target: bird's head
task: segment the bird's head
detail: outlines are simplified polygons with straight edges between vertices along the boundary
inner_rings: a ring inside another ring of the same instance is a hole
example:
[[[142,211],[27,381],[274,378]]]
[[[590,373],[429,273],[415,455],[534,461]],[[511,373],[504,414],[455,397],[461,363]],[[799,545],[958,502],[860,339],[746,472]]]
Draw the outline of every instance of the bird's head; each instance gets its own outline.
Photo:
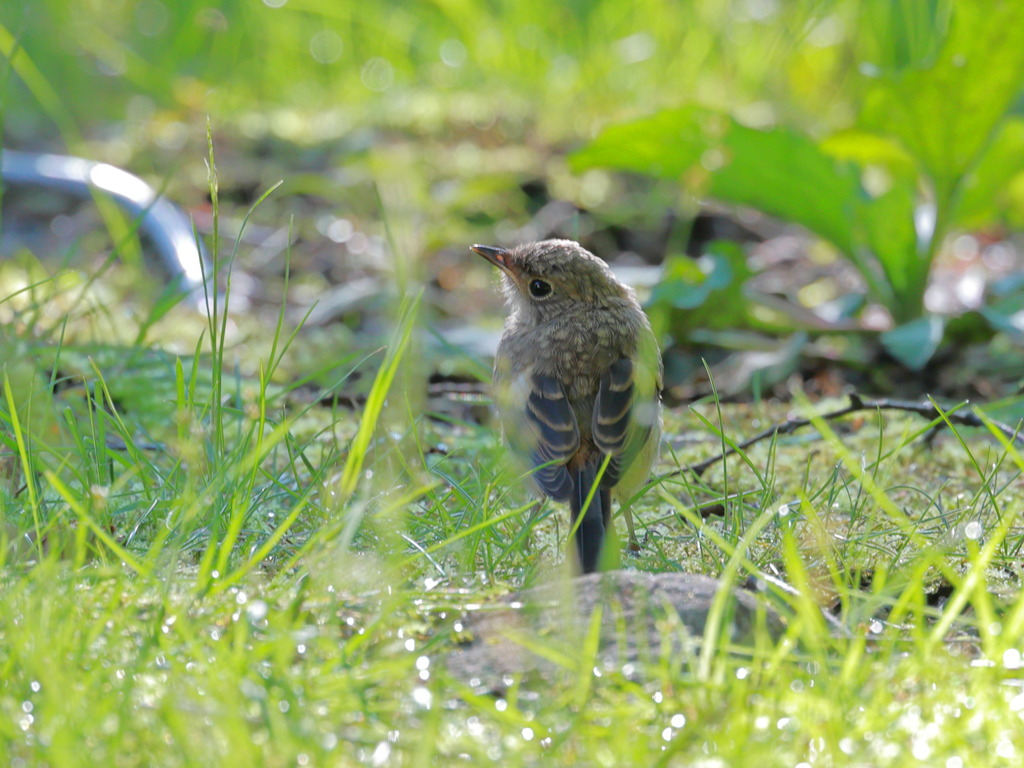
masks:
[[[600,308],[628,301],[632,295],[632,290],[617,280],[606,263],[573,241],[554,239],[522,244],[510,249],[479,245],[472,246],[472,250],[503,271],[505,295],[512,312],[525,322],[541,323],[562,314],[583,308]]]

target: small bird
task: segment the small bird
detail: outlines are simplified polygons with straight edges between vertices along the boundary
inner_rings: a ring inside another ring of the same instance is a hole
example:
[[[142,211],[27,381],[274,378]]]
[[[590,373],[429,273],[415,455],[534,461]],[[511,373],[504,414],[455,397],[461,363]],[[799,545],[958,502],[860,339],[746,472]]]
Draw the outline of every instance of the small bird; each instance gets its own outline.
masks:
[[[606,529],[610,526],[612,491],[622,506],[645,484],[657,454],[661,432],[662,362],[656,338],[633,290],[619,281],[602,260],[571,240],[544,240],[506,249],[473,244],[472,250],[503,271],[504,294],[510,311],[495,359],[493,375],[495,399],[505,437],[514,453],[528,461],[534,482],[541,492],[560,502],[568,502],[576,532],[577,554],[584,574],[598,569]],[[632,517],[624,509],[632,540]]]

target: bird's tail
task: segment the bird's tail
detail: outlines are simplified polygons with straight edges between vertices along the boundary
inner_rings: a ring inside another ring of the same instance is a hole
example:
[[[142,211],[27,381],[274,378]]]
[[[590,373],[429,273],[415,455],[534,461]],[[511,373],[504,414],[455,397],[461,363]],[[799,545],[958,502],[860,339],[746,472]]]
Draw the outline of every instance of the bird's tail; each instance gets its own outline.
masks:
[[[582,512],[582,519],[577,527],[576,540],[580,566],[583,573],[591,573],[598,569],[605,535],[605,531],[611,516],[611,501],[610,490],[606,488],[598,488],[594,493],[590,503],[584,511],[583,507],[595,484],[598,467],[596,463],[589,462],[575,473],[573,494],[569,498],[572,520],[574,524]]]

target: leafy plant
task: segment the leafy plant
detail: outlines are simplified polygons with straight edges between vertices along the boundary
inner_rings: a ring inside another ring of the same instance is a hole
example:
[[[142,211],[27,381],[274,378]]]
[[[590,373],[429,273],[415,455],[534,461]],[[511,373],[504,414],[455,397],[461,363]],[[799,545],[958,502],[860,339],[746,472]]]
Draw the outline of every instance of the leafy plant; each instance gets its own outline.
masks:
[[[861,273],[869,299],[887,308],[895,327],[880,336],[883,346],[906,366],[916,369],[927,363],[942,340],[946,319],[927,316],[924,297],[933,263],[944,240],[957,227],[988,222],[1008,213],[1011,192],[1024,178],[1024,121],[1014,110],[1024,77],[1024,4],[973,0],[952,6],[947,26],[943,14],[932,14],[934,45],[920,44],[908,61],[891,51],[907,49],[906,27],[889,41],[891,66],[882,69],[863,67],[859,113],[854,126],[820,140],[787,127],[753,128],[722,112],[690,105],[609,127],[571,158],[575,170],[608,167],[681,181],[690,191],[729,203],[744,205],[801,225],[830,243]],[[991,330],[1007,326],[1002,315],[989,319]]]

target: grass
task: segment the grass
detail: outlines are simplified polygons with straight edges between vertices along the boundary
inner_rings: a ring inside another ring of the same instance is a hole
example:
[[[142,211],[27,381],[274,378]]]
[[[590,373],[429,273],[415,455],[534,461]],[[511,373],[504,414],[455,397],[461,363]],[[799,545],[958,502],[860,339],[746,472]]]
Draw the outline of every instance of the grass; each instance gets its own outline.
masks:
[[[792,765],[817,763],[978,765],[1014,763],[1024,698],[1019,685],[1024,605],[1018,594],[1022,455],[997,434],[968,433],[952,424],[929,446],[926,423],[869,416],[841,435],[834,424],[753,447],[696,480],[683,476],[657,483],[637,505],[644,551],[629,567],[708,573],[730,581],[761,574],[783,578],[797,594],[776,596],[790,623],[781,641],[740,650],[720,645],[710,630],[701,646],[648,666],[642,679],[602,661],[595,637],[549,681],[526,676],[499,696],[480,694],[446,668],[463,611],[517,586],[555,579],[568,528],[563,511],[525,499],[490,428],[424,415],[394,385],[417,370],[413,341],[421,317],[415,297],[404,303],[385,351],[349,365],[374,372],[363,409],[354,413],[300,405],[273,377],[296,337],[280,314],[261,362],[247,375],[235,370],[223,302],[190,355],[158,354],[144,344],[100,346],[70,339],[52,306],[71,300],[85,318],[99,307],[56,275],[0,304],[7,314],[0,501],[0,761],[13,766],[266,764],[444,765],[499,760],[508,765]],[[669,442],[689,429],[707,437],[665,455],[665,470],[740,440],[752,420],[775,421],[782,414],[769,404],[732,408],[713,401],[668,414]],[[725,517],[703,520],[694,508],[723,499]],[[836,632],[821,617],[827,605],[846,632]],[[557,658],[553,637],[529,642]],[[157,333],[173,315],[144,324]]]
[[[111,258],[98,279],[50,269],[26,253],[0,265],[0,763],[7,765],[448,765],[498,761],[506,765],[1011,765],[1019,762],[1024,598],[1019,597],[1023,456],[999,434],[949,425],[932,441],[922,421],[869,415],[756,445],[696,479],[685,475],[654,483],[634,507],[643,551],[623,557],[626,567],[783,581],[796,591],[768,590],[790,622],[781,640],[737,649],[718,642],[726,606],[717,602],[704,642],[636,670],[605,663],[592,625],[566,629],[580,641],[569,656],[556,635],[523,640],[560,664],[552,678],[514,678],[501,695],[481,694],[445,666],[465,634],[462,614],[513,590],[558,579],[569,527],[565,510],[527,498],[492,429],[419,403],[429,305],[419,301],[416,265],[397,265],[403,289],[381,348],[353,343],[351,333],[305,329],[282,309],[270,318],[228,311],[230,288],[207,324],[180,307],[127,301],[139,273]],[[514,12],[444,2],[397,15],[392,4],[362,4],[352,17],[311,4],[227,6],[222,18],[187,4],[68,5],[54,0],[36,4],[27,22],[0,8],[0,50],[12,61],[3,90],[5,127],[17,138],[53,125],[71,150],[84,152],[100,116],[129,114],[123,138],[99,149],[108,161],[157,141],[156,175],[163,178],[181,146],[166,138],[200,112],[237,127],[256,142],[283,136],[300,144],[336,139],[364,126],[397,133],[361,148],[358,137],[311,162],[355,172],[351,191],[339,193],[315,175],[289,179],[289,191],[325,195],[358,224],[391,213],[392,254],[428,252],[471,219],[488,227],[529,218],[529,200],[510,200],[509,188],[535,175],[552,182],[554,195],[597,206],[551,148],[589,137],[600,124],[691,98],[729,108],[757,106],[812,129],[844,124],[858,83],[842,64],[878,44],[857,3],[778,3],[773,24],[732,14],[732,5],[696,0],[690,17],[673,15],[663,0],[581,5],[558,18],[527,2]],[[661,472],[707,456],[784,416],[784,404],[731,406],[712,400],[668,413]],[[346,24],[341,57],[329,72],[306,56],[312,34]],[[305,379],[332,393],[361,376],[357,411],[309,401]],[[249,246],[238,238],[210,243],[225,281]],[[221,204],[212,152],[209,182],[215,233]],[[849,32],[831,46],[816,25],[828,21]],[[614,195],[602,203],[609,218],[626,216]],[[703,519],[697,508],[720,502],[724,515]],[[151,31],[162,6],[170,35]],[[190,165],[168,187],[194,184]],[[66,48],[109,74],[97,76]],[[237,168],[265,167],[245,156]],[[467,151],[476,139],[492,152]],[[438,192],[432,180],[457,179]],[[323,115],[324,101],[345,107]]]

